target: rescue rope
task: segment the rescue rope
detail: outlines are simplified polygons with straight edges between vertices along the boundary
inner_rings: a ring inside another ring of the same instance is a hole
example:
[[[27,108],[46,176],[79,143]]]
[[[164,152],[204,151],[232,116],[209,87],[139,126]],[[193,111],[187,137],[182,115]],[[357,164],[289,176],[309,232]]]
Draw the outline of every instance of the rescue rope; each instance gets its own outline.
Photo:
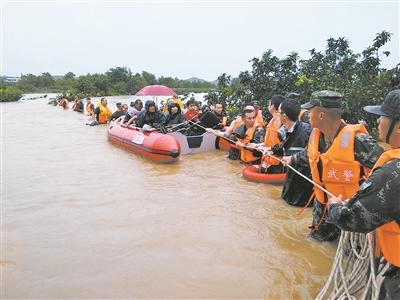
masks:
[[[372,233],[366,234],[341,231],[341,235],[339,241],[333,265],[331,271],[325,284],[317,296],[316,300],[330,299],[334,300],[371,299],[378,299],[379,291],[378,285],[376,281],[375,265],[374,260],[374,238]],[[332,197],[336,196],[282,160],[266,151],[260,151],[263,155],[267,155],[277,160],[303,178]],[[237,143],[230,138],[212,131],[216,135],[223,138],[232,143]],[[202,125],[195,124],[206,130]],[[259,149],[250,148],[254,150]]]
[[[316,183],[312,180],[306,176],[304,175],[293,167],[277,157],[265,151],[264,153],[263,151],[263,155],[267,155],[274,159],[275,159],[281,162],[282,164],[290,169],[300,176],[308,181],[312,184],[320,189],[324,192],[332,197],[336,197],[336,196],[324,188],[320,185]],[[256,148],[255,150],[257,150]]]
[[[300,176],[308,181],[312,184],[320,189],[332,197],[336,197],[336,196],[328,191],[320,185],[316,183],[306,176],[304,175],[293,167],[289,165],[285,162],[277,157],[267,152],[264,152],[258,149],[244,146],[243,148],[248,149],[255,150],[263,153],[263,155],[267,155],[276,160],[277,160],[287,167],[289,168]],[[230,142],[234,144],[236,144],[236,142],[228,137],[225,136],[214,131],[211,132],[218,136],[225,139]],[[207,130],[208,129],[201,125],[197,124],[192,121],[188,121],[194,124],[207,131]]]
[[[341,300],[350,299],[378,299],[379,289],[376,280],[374,257],[374,238],[371,233],[367,234],[341,231],[341,234],[331,272],[324,286],[316,298],[316,300],[329,299],[337,299]],[[265,154],[275,158],[299,175],[310,182],[329,195],[335,197],[334,195],[280,159],[266,152]],[[364,291],[361,297],[357,297],[361,290]]]
[[[376,280],[374,257],[374,247],[373,242],[374,238],[371,233],[367,234],[357,233],[342,231],[331,271],[327,281],[317,296],[315,300],[330,299],[378,299],[379,289]]]

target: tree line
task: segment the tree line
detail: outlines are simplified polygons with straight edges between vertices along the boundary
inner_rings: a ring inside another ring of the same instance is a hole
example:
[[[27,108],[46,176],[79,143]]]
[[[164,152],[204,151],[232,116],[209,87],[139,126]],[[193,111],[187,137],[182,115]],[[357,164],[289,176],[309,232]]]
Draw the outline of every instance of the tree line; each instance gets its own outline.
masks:
[[[385,95],[393,88],[399,87],[399,64],[390,69],[381,68],[382,57],[389,57],[390,52],[380,50],[384,45],[390,42],[392,34],[385,31],[376,34],[371,44],[359,54],[350,49],[350,42],[345,37],[329,38],[324,51],[310,50],[310,59],[301,59],[297,52],[291,52],[285,57],[281,59],[274,55],[272,50],[265,51],[261,57],[251,59],[252,67],[251,71],[242,71],[236,79],[225,73],[217,78],[217,88],[209,93],[206,98],[209,104],[222,103],[227,107],[228,111],[236,112],[240,108],[254,100],[260,101],[263,110],[267,111],[268,102],[272,95],[277,94],[284,95],[289,92],[299,92],[302,103],[307,102],[313,91],[324,90],[334,90],[343,94],[343,117],[351,123],[356,123],[361,119],[365,120],[369,128],[374,128],[375,119],[363,113],[362,107],[366,105],[372,105],[380,103]]]
[[[133,73],[129,67],[114,67],[101,74],[90,74],[78,76],[71,72],[69,72],[63,76],[56,77],[47,72],[37,75],[30,74],[22,75],[20,80],[14,85],[13,91],[19,91],[22,93],[46,93],[53,92],[62,93],[68,95],[77,95],[81,97],[94,96],[129,95],[135,93],[145,86],[155,84],[165,85],[175,89],[178,94],[187,94],[190,92],[208,92],[216,86],[213,83],[201,80],[182,80],[177,78],[161,76],[157,78],[154,74],[144,71],[140,73]],[[5,89],[6,84],[3,80],[0,87]]]
[[[209,104],[222,103],[231,115],[237,113],[240,108],[254,100],[259,101],[264,111],[267,112],[268,102],[272,95],[293,92],[299,93],[302,102],[306,102],[313,91],[329,89],[342,93],[344,97],[343,106],[344,118],[352,123],[356,123],[361,119],[365,119],[370,128],[374,128],[375,119],[370,116],[363,114],[362,107],[366,105],[372,105],[380,103],[386,93],[392,89],[399,86],[399,64],[390,69],[381,68],[382,57],[389,57],[390,52],[381,50],[383,46],[390,42],[392,34],[384,30],[376,35],[371,44],[358,54],[352,50],[349,41],[343,37],[328,39],[325,50],[321,51],[314,49],[309,50],[310,58],[301,60],[298,53],[292,52],[282,59],[274,55],[271,49],[263,53],[261,57],[256,57],[250,60],[252,67],[251,71],[242,71],[236,79],[225,73],[218,77],[216,86],[212,83],[204,81],[191,81],[170,77],[157,77],[153,74],[148,72],[134,73],[127,67],[119,67],[111,68],[103,74],[89,74],[76,77],[75,73],[69,72],[60,78],[54,78],[50,73],[44,73],[38,76],[30,74],[22,75],[20,81],[13,87],[13,91],[7,93],[4,83],[1,84],[2,100],[8,95],[9,99],[18,99],[15,94],[33,92],[55,92],[84,97],[89,96],[97,96],[129,94],[134,94],[146,85],[155,84],[163,84],[175,89],[178,94],[187,94],[191,92],[207,92],[206,100]]]

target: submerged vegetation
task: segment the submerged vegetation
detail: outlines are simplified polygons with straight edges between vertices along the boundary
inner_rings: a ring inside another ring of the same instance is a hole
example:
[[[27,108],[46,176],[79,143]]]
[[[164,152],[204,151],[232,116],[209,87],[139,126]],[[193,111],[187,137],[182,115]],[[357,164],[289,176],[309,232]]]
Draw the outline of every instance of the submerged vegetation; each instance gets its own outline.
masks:
[[[23,93],[23,92],[19,87],[11,86],[1,86],[0,89],[0,102],[6,102],[17,101],[22,97]]]

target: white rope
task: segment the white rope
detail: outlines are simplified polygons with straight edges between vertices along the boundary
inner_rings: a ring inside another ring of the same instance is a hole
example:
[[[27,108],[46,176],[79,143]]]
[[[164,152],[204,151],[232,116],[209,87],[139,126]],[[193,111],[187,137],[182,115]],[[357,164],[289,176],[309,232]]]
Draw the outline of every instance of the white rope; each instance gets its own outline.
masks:
[[[331,271],[325,284],[315,299],[318,300],[326,299],[339,300],[364,299],[368,297],[370,299],[378,299],[379,290],[376,280],[374,261],[374,250],[372,241],[373,239],[371,234],[354,233],[342,231]],[[304,175],[282,160],[267,152],[263,152],[264,155],[267,155],[279,161],[303,178],[310,182],[330,196],[337,197]],[[235,144],[235,142],[229,138],[217,133],[213,131],[213,133]],[[357,297],[362,289],[363,292],[361,298]],[[206,130],[202,125],[195,124]]]
[[[316,298],[317,300],[328,299],[368,299],[378,299],[379,289],[376,280],[374,261],[374,255],[373,238],[371,234],[365,234],[348,232],[342,231],[331,271],[327,280]]]
[[[245,146],[244,148],[255,150],[263,153],[263,155],[267,155],[276,160],[280,162],[284,165],[289,168],[297,174],[311,183],[315,186],[317,187],[327,194],[332,197],[336,197],[335,195],[330,192],[320,185],[316,183],[306,176],[301,173],[293,167],[288,164],[284,161],[273,155],[255,148],[250,148]],[[223,135],[224,134],[219,134],[214,131],[211,132],[214,133],[214,134],[222,138],[223,138],[232,143],[235,144],[235,141]],[[194,124],[207,131],[207,128],[192,121],[188,121]]]

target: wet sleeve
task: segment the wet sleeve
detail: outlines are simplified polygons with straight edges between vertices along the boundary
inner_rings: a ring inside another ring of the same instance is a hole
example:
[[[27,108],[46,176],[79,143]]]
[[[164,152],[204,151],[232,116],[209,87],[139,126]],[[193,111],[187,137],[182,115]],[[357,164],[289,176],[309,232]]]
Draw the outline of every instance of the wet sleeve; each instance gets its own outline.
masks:
[[[136,119],[135,122],[137,127],[142,128],[144,124],[144,116],[141,112]]]
[[[369,135],[365,134],[360,134],[360,133],[355,136],[354,151],[355,155],[355,159],[360,162],[362,166],[367,168],[372,169],[376,162],[380,156],[384,151],[379,145],[374,138]]]
[[[99,121],[100,108],[98,107],[97,106],[94,110],[95,118],[96,116],[97,121]]]
[[[253,142],[256,143],[263,143],[264,141],[265,132],[264,128],[260,127],[258,128],[257,128],[254,134]]]
[[[306,148],[303,150],[296,153],[292,155],[292,161],[291,165],[295,168],[308,168],[309,166],[309,161],[307,153],[307,145]]]
[[[394,160],[377,169],[376,169],[367,181],[362,184],[359,190],[354,197],[350,199],[348,203],[342,206],[337,204],[330,205],[328,213],[327,222],[335,224],[343,230],[357,232],[366,233],[371,231],[382,225],[394,220],[400,222],[400,160]]]
[[[157,128],[162,128],[160,127],[164,124],[165,120],[165,115],[161,112],[159,112],[158,115],[158,120],[156,123],[155,122],[153,127],[159,129]]]
[[[284,154],[284,148],[283,143],[279,143],[281,144],[277,144],[272,147],[271,146],[271,151],[272,151],[274,155],[279,156],[283,156]]]

